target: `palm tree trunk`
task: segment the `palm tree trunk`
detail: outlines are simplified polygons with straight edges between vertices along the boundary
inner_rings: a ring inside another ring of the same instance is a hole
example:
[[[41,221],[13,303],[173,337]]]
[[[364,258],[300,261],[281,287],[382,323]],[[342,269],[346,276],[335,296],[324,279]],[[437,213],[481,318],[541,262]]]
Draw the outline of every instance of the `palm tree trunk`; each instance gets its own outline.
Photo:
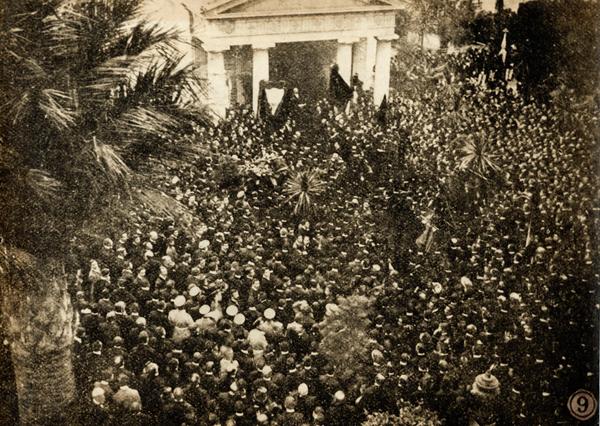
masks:
[[[72,365],[73,319],[73,312],[69,294],[67,290],[67,281],[60,265],[41,265],[24,252],[12,249],[0,268],[0,289],[2,293],[2,310],[6,336],[10,340],[11,356],[14,368],[19,410],[19,424],[26,425],[74,424],[73,403],[75,399],[75,383]]]

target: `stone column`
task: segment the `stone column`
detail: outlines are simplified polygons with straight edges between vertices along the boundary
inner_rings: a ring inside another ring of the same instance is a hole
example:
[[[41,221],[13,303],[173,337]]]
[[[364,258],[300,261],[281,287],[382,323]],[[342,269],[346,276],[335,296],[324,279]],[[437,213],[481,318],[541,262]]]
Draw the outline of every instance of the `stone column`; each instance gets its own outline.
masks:
[[[338,39],[337,52],[337,64],[339,68],[339,74],[350,86],[352,74],[352,51],[353,43],[357,41],[356,39]]]
[[[242,78],[243,70],[243,59],[242,50],[239,48],[235,50],[235,71],[234,75],[235,87],[235,101],[240,105],[245,104],[245,98],[244,94]]]
[[[207,71],[209,98],[209,106],[217,117],[221,118],[225,117],[226,110],[229,106],[230,97],[229,94],[229,88],[227,84],[227,77],[224,58],[224,52],[228,50],[230,46],[212,44],[208,44],[204,47],[207,52]]]
[[[364,89],[367,90],[373,88],[373,84],[375,67],[376,60],[377,40],[373,37],[367,37],[365,47],[365,72]]]
[[[365,86],[364,84],[367,77],[366,60],[366,40],[364,38],[353,44],[352,59],[352,75],[357,74],[359,78],[363,83],[363,89]]]
[[[260,81],[269,81],[269,53],[268,49],[274,47],[274,44],[258,44],[252,45],[253,53],[253,57],[252,78],[253,84],[252,103],[255,114],[258,112],[258,102],[260,91]]]
[[[378,37],[377,44],[375,70],[374,89],[374,104],[379,106],[383,98],[389,94],[390,68],[392,48],[391,47],[391,41],[398,37],[391,36],[389,37]]]

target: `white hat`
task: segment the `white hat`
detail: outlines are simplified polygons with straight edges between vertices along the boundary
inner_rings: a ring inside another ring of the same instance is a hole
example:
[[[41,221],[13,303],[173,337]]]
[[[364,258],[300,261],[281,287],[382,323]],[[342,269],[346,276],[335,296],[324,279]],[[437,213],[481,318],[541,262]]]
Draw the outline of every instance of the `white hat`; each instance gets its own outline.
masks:
[[[195,297],[196,296],[200,293],[200,288],[194,285],[189,289],[189,294],[191,297]]]
[[[308,387],[305,383],[301,383],[298,387],[298,393],[302,396],[306,396],[308,393]]]
[[[156,241],[158,238],[158,233],[156,231],[152,231],[149,233],[149,237],[151,241]]]
[[[184,306],[186,301],[185,297],[181,295],[179,295],[174,299],[174,303],[175,307],[179,307],[177,308]]]
[[[235,315],[233,319],[234,324],[239,325],[240,325],[244,324],[245,320],[245,316],[241,313],[239,313]]]
[[[98,387],[94,387],[92,391],[92,396],[93,398],[97,398],[105,395],[105,392],[103,388],[96,386]]]
[[[345,398],[345,393],[343,391],[339,390],[334,394],[335,399],[339,401],[343,401]]]
[[[205,304],[206,305],[202,305],[199,309],[199,313],[202,315],[205,315],[209,313],[210,311],[210,306]]]
[[[467,287],[472,286],[472,282],[468,277],[464,276],[462,278],[461,276],[460,283],[465,287]]]
[[[226,309],[227,316],[228,315],[233,317],[238,313],[238,309],[237,306],[233,305],[229,305]]]
[[[210,241],[208,240],[203,240],[199,242],[198,247],[201,249],[207,249],[209,247],[210,243]]]
[[[268,421],[268,418],[266,414],[262,413],[257,413],[256,417],[258,422],[264,423]]]
[[[109,238],[105,238],[103,241],[103,248],[109,250],[113,248],[113,241]]]
[[[145,326],[147,322],[145,318],[143,317],[138,317],[136,320],[136,324],[141,326]]]
[[[267,308],[263,313],[263,314],[265,318],[270,320],[274,318],[275,318],[275,311],[271,308]]]

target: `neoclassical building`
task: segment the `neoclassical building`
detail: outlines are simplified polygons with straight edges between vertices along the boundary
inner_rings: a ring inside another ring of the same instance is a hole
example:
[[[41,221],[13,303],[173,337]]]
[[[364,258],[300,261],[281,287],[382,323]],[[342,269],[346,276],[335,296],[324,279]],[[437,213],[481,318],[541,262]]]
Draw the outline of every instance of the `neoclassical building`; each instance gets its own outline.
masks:
[[[390,44],[395,38],[395,13],[404,6],[401,0],[185,0],[181,3],[168,0],[159,11],[163,16],[178,16],[174,8],[184,8],[188,26],[182,25],[183,18],[174,19],[182,32],[189,35],[187,46],[189,58],[199,65],[199,71],[208,83],[207,101],[215,113],[222,117],[229,106],[236,104],[251,104],[256,111],[260,81],[283,81],[312,95],[325,94],[330,65],[337,63],[342,77],[349,83],[355,73],[362,82],[364,88],[373,90],[374,101],[377,105],[388,92],[392,49]]]

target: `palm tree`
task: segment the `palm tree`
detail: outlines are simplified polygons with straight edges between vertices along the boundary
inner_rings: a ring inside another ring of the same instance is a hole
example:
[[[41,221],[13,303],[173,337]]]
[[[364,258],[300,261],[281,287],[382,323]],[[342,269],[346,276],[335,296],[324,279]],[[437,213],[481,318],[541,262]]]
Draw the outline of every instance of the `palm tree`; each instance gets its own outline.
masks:
[[[73,335],[73,311],[67,288],[65,261],[70,242],[95,220],[118,213],[122,201],[142,197],[146,201],[166,198],[150,188],[148,169],[139,168],[140,160],[181,154],[191,149],[188,142],[177,143],[176,133],[194,120],[207,125],[207,114],[185,108],[196,102],[201,87],[192,67],[182,65],[170,45],[176,34],[137,19],[142,0],[92,0],[83,4],[64,0],[7,0],[0,8],[0,271],[0,289],[4,333],[9,337],[19,400],[19,415],[21,424],[73,424],[72,409],[76,394],[71,358]]]
[[[489,175],[500,170],[499,166],[496,164],[494,155],[490,151],[488,140],[481,134],[477,134],[475,135],[469,135],[466,139],[463,146],[461,147],[462,155],[460,159],[459,170],[466,170],[474,174],[485,181]]]
[[[286,202],[294,202],[294,214],[301,217],[308,216],[314,209],[314,198],[320,194],[325,190],[325,184],[320,177],[319,171],[310,168],[310,170],[300,171],[293,173],[286,182],[284,187],[284,191],[288,197]]]

